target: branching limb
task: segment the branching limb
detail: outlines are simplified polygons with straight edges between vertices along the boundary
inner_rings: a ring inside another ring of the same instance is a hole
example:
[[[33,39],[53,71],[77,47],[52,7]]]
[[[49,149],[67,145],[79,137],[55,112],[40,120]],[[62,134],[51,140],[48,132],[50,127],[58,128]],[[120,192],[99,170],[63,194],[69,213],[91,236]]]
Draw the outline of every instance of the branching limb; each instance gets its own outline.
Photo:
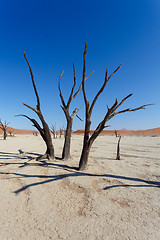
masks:
[[[112,125],[108,125],[104,126],[104,128],[112,127],[110,126]]]
[[[38,111],[34,108],[24,103],[22,104],[27,107],[33,111],[38,114]]]
[[[81,90],[82,88],[82,84],[81,84],[78,89],[76,93],[73,95],[72,100],[74,99]],[[91,74],[90,74],[84,79],[86,80],[95,72],[93,71],[92,70]]]
[[[146,107],[154,104],[145,104],[147,105],[143,105],[137,108],[130,109],[132,108],[125,109],[121,111],[117,112],[114,112],[114,113],[110,115],[108,120],[109,120],[114,117],[114,116],[122,113],[129,112],[137,111],[142,109],[146,109],[144,108]]]
[[[93,101],[89,110],[90,116],[92,113],[92,111],[95,104],[99,96],[103,91],[108,81],[108,77],[107,79],[108,73],[108,68],[106,68],[105,79],[104,83],[100,90],[98,92]]]
[[[73,96],[74,89],[76,85],[76,81],[75,68],[74,64],[73,62],[73,67],[74,79],[74,83],[72,88],[71,91],[67,104],[67,108],[69,108],[70,104],[73,99],[72,95]]]
[[[121,63],[117,68],[108,78],[108,80],[119,70],[123,63]]]
[[[82,119],[81,118],[77,116],[77,114],[81,109],[83,106],[83,105],[78,109],[79,108],[75,108],[71,116],[71,118],[74,118],[76,115],[82,122]]]
[[[42,128],[40,126],[36,120],[31,118],[26,115],[21,114],[19,115],[14,116],[16,117],[21,116],[27,118],[28,119],[33,123],[34,127],[36,127],[38,131],[42,134],[44,134],[44,132]]]
[[[84,84],[85,80],[86,68],[86,60],[87,48],[87,44],[85,41],[85,48],[83,56],[83,70],[82,85],[82,89],[85,103],[86,107],[87,110],[89,106],[89,102],[87,100],[85,90]]]
[[[66,104],[65,104],[63,96],[61,91],[60,84],[61,78],[64,72],[63,70],[61,74],[59,77],[59,82],[58,87],[59,91],[62,104],[64,108],[66,108]]]
[[[80,121],[84,121],[77,115],[76,116]]]
[[[123,99],[122,100],[118,105],[118,101],[117,104],[113,110],[114,111],[116,111],[127,99],[133,95],[134,94],[130,94],[128,95]],[[116,100],[117,100],[117,99],[116,98]]]
[[[112,76],[119,70],[122,65],[122,62],[113,73],[108,77],[108,68],[106,68],[105,79],[103,86],[101,88],[95,97],[92,103],[90,108],[89,113],[92,114],[92,111],[95,104],[97,100],[100,95],[104,90],[106,86],[107,83]]]
[[[41,111],[40,110],[40,101],[36,87],[33,74],[30,64],[26,56],[25,52],[24,51],[24,56],[29,68],[31,76],[32,82],[36,96],[37,100],[37,107],[36,105],[37,110]]]

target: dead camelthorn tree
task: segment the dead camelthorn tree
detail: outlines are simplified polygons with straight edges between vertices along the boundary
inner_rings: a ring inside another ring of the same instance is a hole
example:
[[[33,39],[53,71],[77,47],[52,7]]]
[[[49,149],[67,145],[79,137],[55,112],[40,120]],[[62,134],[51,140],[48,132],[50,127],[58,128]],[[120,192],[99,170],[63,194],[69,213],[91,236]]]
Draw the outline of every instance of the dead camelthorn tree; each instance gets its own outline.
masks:
[[[69,96],[67,104],[65,102],[62,93],[60,85],[61,78],[63,74],[64,70],[61,74],[59,78],[59,83],[58,87],[61,100],[62,104],[61,107],[63,110],[67,121],[67,125],[65,133],[65,139],[62,154],[62,159],[64,159],[66,160],[70,158],[70,153],[71,135],[72,131],[73,119],[75,116],[81,120],[82,122],[82,119],[77,115],[79,111],[82,108],[75,108],[71,115],[69,112],[69,108],[71,103],[75,98],[80,91],[82,87],[82,85],[80,85],[80,86],[76,93],[74,95],[74,91],[76,84],[76,79],[74,63],[73,64],[74,82],[71,91],[70,96]],[[89,76],[85,79],[86,80]],[[92,74],[91,72],[90,76]]]
[[[51,126],[51,131],[53,135],[53,138],[56,139],[57,138],[57,134],[56,129],[54,125]]]
[[[0,118],[0,129],[2,129],[3,133],[3,139],[6,140],[7,136],[7,131],[8,125],[8,124],[10,124],[5,121],[4,125],[1,120]]]
[[[86,168],[88,161],[89,153],[92,145],[94,141],[97,137],[103,130],[103,129],[107,127],[105,124],[111,119],[115,116],[121,113],[136,111],[141,109],[145,109],[146,106],[151,105],[149,104],[140,106],[140,107],[132,109],[131,108],[125,109],[121,111],[117,111],[117,110],[128,98],[132,96],[132,94],[130,94],[126,97],[119,103],[118,102],[116,98],[115,102],[110,109],[107,105],[107,111],[102,121],[100,122],[95,130],[91,136],[90,135],[91,117],[94,106],[98,98],[105,88],[107,83],[112,76],[119,70],[122,65],[121,63],[118,68],[109,76],[108,75],[108,67],[106,70],[104,83],[98,92],[90,105],[89,101],[87,100],[85,88],[84,84],[85,80],[86,70],[86,59],[87,49],[87,45],[85,42],[85,48],[83,56],[83,71],[82,84],[82,88],[85,105],[85,129],[83,142],[83,146],[80,160],[79,165],[79,170],[82,170]]]
[[[59,131],[59,137],[60,139],[63,134],[63,128],[60,128]]]
[[[115,132],[115,136],[118,137],[118,133],[116,129]]]
[[[11,129],[7,132],[9,133],[9,137],[14,137],[15,135],[14,130]]]
[[[38,136],[38,132],[36,131],[32,131],[32,133],[34,136]]]
[[[117,147],[117,153],[116,160],[120,160],[120,145],[121,135],[119,135],[119,137]],[[118,137],[118,136],[117,135],[117,137]]]
[[[32,122],[34,127],[40,132],[40,134],[45,142],[45,143],[47,147],[46,153],[42,156],[36,159],[38,160],[43,159],[47,159],[49,160],[54,159],[54,148],[52,142],[50,131],[48,125],[44,119],[42,112],[41,113],[40,102],[39,96],[38,94],[35,83],[34,78],[31,67],[24,52],[24,56],[29,68],[32,82],[35,94],[37,99],[37,103],[36,108],[34,108],[24,103],[22,104],[27,107],[33,111],[37,114],[40,120],[43,127],[40,126],[36,120],[29,117],[25,115],[16,115],[18,116],[22,116],[27,118]]]

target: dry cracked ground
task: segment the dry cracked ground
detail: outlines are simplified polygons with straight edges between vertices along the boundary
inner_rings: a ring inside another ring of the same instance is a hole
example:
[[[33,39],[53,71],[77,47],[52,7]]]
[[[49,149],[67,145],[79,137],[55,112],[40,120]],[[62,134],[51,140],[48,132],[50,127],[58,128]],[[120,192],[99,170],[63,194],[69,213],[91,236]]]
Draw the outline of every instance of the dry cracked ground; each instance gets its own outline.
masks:
[[[118,139],[114,136],[101,136],[97,139],[92,148],[89,159],[89,165],[87,171],[79,172],[76,169],[80,156],[82,144],[82,136],[72,135],[72,158],[67,161],[60,160],[61,153],[64,139],[55,139],[54,143],[57,159],[53,162],[37,162],[34,158],[45,151],[45,147],[43,142],[39,136],[25,135],[20,135],[13,138],[8,138],[6,141],[0,140],[0,230],[0,240],[47,240],[51,239],[56,240],[123,240],[153,240],[160,239],[160,137],[122,137],[121,144],[121,160],[115,160],[116,152],[116,147]]]

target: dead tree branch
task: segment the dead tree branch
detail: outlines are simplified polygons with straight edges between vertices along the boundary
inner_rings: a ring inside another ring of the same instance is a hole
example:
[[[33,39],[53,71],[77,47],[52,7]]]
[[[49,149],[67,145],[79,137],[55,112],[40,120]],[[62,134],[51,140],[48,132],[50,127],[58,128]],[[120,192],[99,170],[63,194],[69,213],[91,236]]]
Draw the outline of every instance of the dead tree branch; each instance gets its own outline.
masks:
[[[25,115],[18,115],[16,116],[21,116],[25,117],[30,120],[40,133],[43,139],[44,140],[47,147],[46,153],[42,157],[42,158],[53,159],[54,159],[54,148],[52,144],[52,141],[49,128],[45,120],[44,119],[43,115],[41,111],[40,105],[40,101],[37,89],[35,83],[33,73],[30,65],[25,53],[24,52],[24,57],[28,65],[31,77],[32,83],[36,97],[37,101],[36,109],[32,107],[27,104],[23,103],[23,105],[27,107],[33,111],[37,114],[40,120],[43,127],[44,128],[40,127],[40,126],[36,120],[29,117]],[[39,159],[41,159],[40,157]]]
[[[76,116],[78,118],[82,121],[82,119],[77,115],[80,110],[82,107],[78,109],[79,108],[75,108],[71,115],[69,112],[69,110],[71,102],[74,100],[77,95],[81,90],[82,86],[82,83],[77,90],[74,95],[74,91],[76,86],[76,76],[74,62],[73,64],[73,76],[74,80],[73,85],[71,89],[71,91],[68,99],[67,104],[65,102],[62,94],[61,87],[60,82],[61,84],[61,78],[63,74],[64,70],[59,77],[59,81],[58,85],[59,93],[62,105],[61,106],[62,110],[63,109],[67,122],[67,125],[65,134],[65,138],[64,145],[62,153],[62,159],[68,160],[66,159],[70,158],[70,153],[71,135],[73,122],[73,118]],[[87,77],[88,78],[92,73]]]
[[[132,94],[130,94],[121,100],[119,104],[117,98],[111,108],[110,109],[107,105],[107,111],[102,121],[100,122],[95,130],[91,136],[90,137],[90,133],[91,119],[92,111],[98,98],[104,90],[106,86],[107,83],[114,74],[119,70],[122,65],[121,63],[112,74],[108,77],[108,68],[106,68],[105,79],[103,84],[99,91],[97,93],[92,102],[90,107],[89,101],[87,100],[85,88],[84,84],[85,80],[86,70],[86,60],[87,48],[87,44],[85,41],[85,49],[83,55],[83,71],[82,84],[82,88],[85,106],[86,111],[85,112],[85,131],[84,135],[83,146],[80,160],[79,165],[79,170],[82,170],[86,168],[88,160],[90,149],[94,141],[97,137],[103,130],[103,129],[107,127],[105,124],[116,115],[127,112],[131,112],[143,109],[148,106],[152,105],[153,104],[148,104],[135,108],[130,108],[119,111],[116,111],[128,98],[132,96]]]

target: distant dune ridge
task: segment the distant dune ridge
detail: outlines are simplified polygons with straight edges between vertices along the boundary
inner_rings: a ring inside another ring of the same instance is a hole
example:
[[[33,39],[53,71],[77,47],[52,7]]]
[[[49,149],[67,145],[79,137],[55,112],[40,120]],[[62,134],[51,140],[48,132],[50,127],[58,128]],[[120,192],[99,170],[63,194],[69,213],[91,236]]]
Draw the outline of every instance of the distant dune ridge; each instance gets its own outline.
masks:
[[[32,130],[26,130],[16,129],[8,126],[7,129],[7,133],[11,132],[10,131],[14,133],[12,134],[30,134],[34,131]],[[0,134],[3,134],[3,132],[1,128],[0,130]]]
[[[123,136],[160,136],[160,128],[152,128],[154,129],[140,130],[129,130],[125,129],[117,130],[117,133]],[[115,135],[115,130],[105,130],[100,134],[103,135]],[[73,133],[78,134],[82,134],[84,133],[84,129],[80,129],[78,130],[73,132]],[[95,131],[91,130],[91,134],[92,133]]]
[[[140,130],[133,130],[123,129],[117,130],[117,133],[121,135],[122,136],[160,136],[160,128],[152,128],[154,129]],[[15,129],[11,127],[7,127],[7,132],[13,131],[13,134],[33,134],[34,130],[27,130]],[[105,130],[100,134],[103,135],[111,135],[109,136],[115,135],[115,130]],[[84,129],[79,129],[75,131],[73,131],[73,134],[82,134],[84,133]],[[3,132],[0,128],[0,134],[3,134]],[[95,130],[91,130],[91,133],[95,132],[93,131]],[[59,133],[59,130],[55,131],[58,133]]]

